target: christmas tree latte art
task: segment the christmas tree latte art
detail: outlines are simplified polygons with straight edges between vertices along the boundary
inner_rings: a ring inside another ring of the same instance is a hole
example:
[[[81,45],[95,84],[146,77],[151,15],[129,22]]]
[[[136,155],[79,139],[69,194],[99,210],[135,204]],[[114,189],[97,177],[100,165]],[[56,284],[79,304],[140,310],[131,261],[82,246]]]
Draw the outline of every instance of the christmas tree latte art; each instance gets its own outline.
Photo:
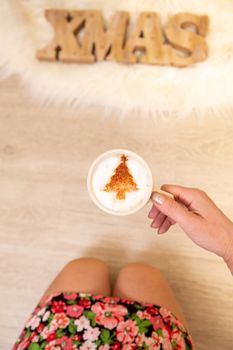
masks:
[[[108,213],[116,215],[128,215],[140,209],[146,204],[150,197],[152,190],[152,176],[149,167],[141,157],[131,151],[125,150],[112,150],[104,153],[95,160],[89,171],[88,180],[88,190],[95,204]]]
[[[138,189],[137,185],[134,181],[133,176],[132,176],[126,163],[129,159],[124,155],[121,156],[121,161],[117,168],[116,167],[114,175],[111,178],[109,183],[105,186],[104,191],[109,192],[116,192],[116,198],[119,200],[123,200],[126,198],[126,194],[127,192],[138,191]]]

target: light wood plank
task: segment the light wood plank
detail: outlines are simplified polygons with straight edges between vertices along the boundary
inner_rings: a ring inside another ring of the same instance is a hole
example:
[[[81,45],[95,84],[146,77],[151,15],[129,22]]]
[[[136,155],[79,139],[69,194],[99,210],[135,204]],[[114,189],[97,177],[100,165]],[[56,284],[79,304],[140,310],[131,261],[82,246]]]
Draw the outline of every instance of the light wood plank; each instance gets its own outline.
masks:
[[[221,259],[195,246],[178,227],[173,227],[169,233],[161,237],[156,236],[149,226],[147,215],[150,205],[133,216],[121,218],[111,217],[95,207],[88,196],[86,188],[86,175],[91,162],[102,152],[112,148],[128,148],[140,154],[146,159],[153,171],[156,186],[169,182],[204,188],[222,209],[233,218],[233,188],[232,183],[233,161],[233,135],[232,112],[227,112],[215,120],[209,113],[203,121],[197,120],[195,114],[182,121],[175,120],[172,115],[162,122],[130,115],[126,120],[119,120],[117,110],[111,116],[104,118],[102,109],[95,107],[74,111],[68,108],[51,106],[41,107],[30,96],[26,90],[21,88],[16,78],[12,78],[0,83],[0,256],[0,349],[5,350],[9,349],[19,333],[26,319],[50,281],[66,262],[80,256],[89,255],[101,258],[108,263],[113,273],[113,281],[117,272],[125,263],[138,260],[147,262],[159,267],[169,279],[183,307],[198,349],[203,350],[231,350],[232,343],[233,282],[229,272]]]

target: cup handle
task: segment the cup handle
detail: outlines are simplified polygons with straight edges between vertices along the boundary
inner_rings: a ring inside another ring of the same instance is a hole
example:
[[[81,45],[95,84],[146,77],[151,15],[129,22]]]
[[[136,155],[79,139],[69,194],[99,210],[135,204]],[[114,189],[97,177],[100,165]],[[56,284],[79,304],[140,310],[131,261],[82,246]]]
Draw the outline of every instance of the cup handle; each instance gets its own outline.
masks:
[[[175,199],[174,196],[170,193],[162,190],[154,189],[153,188],[152,195],[154,191],[155,192],[156,192],[166,196],[172,199]],[[151,198],[150,198],[151,200],[153,199]]]

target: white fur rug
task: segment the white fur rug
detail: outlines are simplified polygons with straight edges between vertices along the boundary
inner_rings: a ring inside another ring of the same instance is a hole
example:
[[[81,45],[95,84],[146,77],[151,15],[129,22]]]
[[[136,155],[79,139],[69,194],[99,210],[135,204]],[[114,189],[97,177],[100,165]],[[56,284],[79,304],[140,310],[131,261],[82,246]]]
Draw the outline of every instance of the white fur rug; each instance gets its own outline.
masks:
[[[144,115],[166,111],[186,115],[193,109],[202,112],[210,108],[215,112],[224,107],[233,108],[233,0],[100,0],[2,0],[0,7],[0,72],[2,78],[16,73],[20,75],[23,81],[29,87],[31,92],[45,102],[63,103],[74,106],[99,105],[111,110],[117,108],[124,114],[134,111],[140,112]],[[176,13],[188,11],[197,14],[207,14],[210,18],[210,31],[207,37],[209,48],[209,56],[207,61],[182,69],[171,67],[136,65],[129,66],[115,63],[103,62],[92,65],[85,65],[39,62],[35,57],[36,50],[43,47],[49,42],[53,34],[53,29],[45,19],[43,14],[45,8],[88,9],[101,9],[107,21],[116,10],[129,10],[133,21],[141,11],[154,11],[160,13],[162,18],[162,23],[166,23],[168,17]]]

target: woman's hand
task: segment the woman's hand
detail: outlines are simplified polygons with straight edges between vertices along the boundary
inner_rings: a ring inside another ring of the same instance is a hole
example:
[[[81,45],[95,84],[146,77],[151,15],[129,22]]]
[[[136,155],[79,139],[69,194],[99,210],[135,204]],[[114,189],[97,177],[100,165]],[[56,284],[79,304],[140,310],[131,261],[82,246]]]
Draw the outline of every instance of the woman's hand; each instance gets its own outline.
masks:
[[[233,224],[206,194],[202,190],[173,185],[163,185],[161,189],[174,195],[174,200],[165,195],[154,192],[152,196],[153,206],[149,214],[149,218],[153,219],[151,227],[158,229],[158,234],[162,234],[168,231],[171,225],[177,223],[193,241],[201,247],[217,254],[225,260],[233,273]]]

